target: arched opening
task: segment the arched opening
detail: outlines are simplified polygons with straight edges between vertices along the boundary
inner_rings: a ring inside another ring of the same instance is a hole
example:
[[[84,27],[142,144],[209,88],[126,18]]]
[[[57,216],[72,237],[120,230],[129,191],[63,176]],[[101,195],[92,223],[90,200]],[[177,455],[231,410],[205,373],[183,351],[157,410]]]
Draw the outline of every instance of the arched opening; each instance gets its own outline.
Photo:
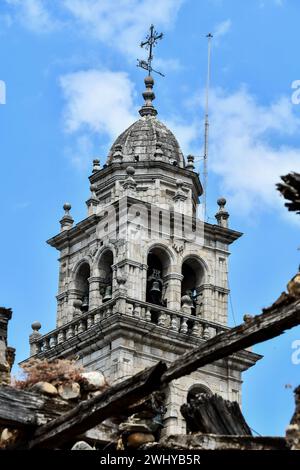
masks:
[[[76,274],[75,279],[75,286],[78,292],[78,296],[81,301],[82,299],[82,307],[80,308],[84,311],[87,311],[89,307],[89,282],[88,280],[90,276],[90,268],[89,263],[85,262],[80,265],[80,266]]]
[[[146,298],[146,302],[152,303],[158,305],[167,306],[166,285],[164,281],[164,277],[167,273],[170,265],[170,258],[167,252],[163,248],[159,247],[154,247],[148,252],[147,263],[147,277]]]
[[[189,390],[187,396],[187,403],[191,403],[194,400],[200,395],[204,394],[211,395],[212,393],[210,389],[206,386],[202,384],[194,384]]]
[[[187,259],[186,259],[182,265],[182,273],[183,277],[181,287],[181,291],[182,301],[188,304],[187,300],[190,299],[190,304],[191,314],[195,315],[196,313],[197,306],[199,306],[200,287],[203,282],[204,276],[204,270],[202,265],[198,259],[192,257]]]
[[[202,384],[194,384],[189,390],[187,396],[187,405],[191,405],[195,404],[195,401],[197,404],[197,399],[203,395],[212,395],[212,393],[210,389],[206,386]],[[190,423],[190,427],[189,425],[189,421],[190,420],[186,419],[186,426],[187,434],[191,433],[195,430],[193,429],[192,428],[192,420]]]
[[[113,254],[111,250],[106,250],[101,256],[99,262],[100,287],[100,293],[102,296],[102,302],[106,302],[112,299],[113,277],[112,264],[113,266]]]

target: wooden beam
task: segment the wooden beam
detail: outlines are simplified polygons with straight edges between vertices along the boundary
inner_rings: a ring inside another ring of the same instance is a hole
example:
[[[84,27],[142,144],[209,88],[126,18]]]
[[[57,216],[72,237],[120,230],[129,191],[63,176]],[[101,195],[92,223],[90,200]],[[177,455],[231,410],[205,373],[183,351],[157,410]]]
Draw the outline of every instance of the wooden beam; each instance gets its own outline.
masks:
[[[241,350],[249,347],[253,345],[281,335],[284,331],[300,324],[300,299],[287,305],[277,307],[273,309],[269,309],[265,312],[242,324],[223,333],[219,334],[208,340],[199,347],[192,350],[182,355],[172,363],[162,377],[162,383],[168,383],[173,380],[191,373],[199,368],[215,361],[231,355]]]
[[[202,434],[179,435],[173,435],[162,438],[158,443],[153,443],[153,445],[148,447],[148,450],[153,452],[158,452],[174,450],[184,451],[203,450],[280,450],[289,450],[286,441],[284,437],[265,437],[218,435],[210,434]]]
[[[203,434],[228,435],[252,435],[251,431],[243,416],[238,403],[234,401],[225,400],[220,396],[216,394],[213,395],[204,393],[194,397],[190,402],[186,403],[181,406],[181,412],[187,424],[189,432],[194,433],[199,432]]]
[[[53,448],[71,440],[78,435],[92,428],[108,418],[123,413],[121,412],[141,398],[160,388],[161,384],[161,377],[166,369],[166,365],[162,362],[160,362],[153,367],[146,369],[130,378],[117,384],[112,386],[100,395],[88,400],[82,402],[76,407],[45,425],[37,429],[33,434],[28,445],[29,449],[37,447],[48,447]]]
[[[58,399],[48,397],[28,391],[19,390],[8,386],[2,386],[0,389],[0,426],[16,428],[23,428],[42,425],[55,418],[70,408],[70,405],[63,401]]]

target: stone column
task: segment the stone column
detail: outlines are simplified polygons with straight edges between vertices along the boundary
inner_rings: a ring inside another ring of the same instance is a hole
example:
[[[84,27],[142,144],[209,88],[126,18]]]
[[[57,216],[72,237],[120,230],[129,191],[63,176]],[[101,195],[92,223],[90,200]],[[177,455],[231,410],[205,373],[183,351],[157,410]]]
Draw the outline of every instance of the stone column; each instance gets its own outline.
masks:
[[[197,289],[197,295],[199,292],[198,301],[203,304],[198,306],[197,307],[197,313],[201,312],[201,316],[202,318],[207,320],[214,321],[214,305],[213,290],[211,285],[209,284],[204,284]]]
[[[167,303],[167,307],[172,310],[180,311],[181,309],[181,284],[183,279],[183,275],[178,273],[170,273],[163,277],[164,283],[168,283],[168,285],[166,293]]]
[[[68,292],[68,305],[67,322],[71,321],[73,319],[74,309],[74,301],[80,299],[81,299],[80,291],[77,290],[79,289],[70,289]]]
[[[93,276],[88,279],[89,285],[89,310],[99,307],[102,303],[102,297],[100,293],[100,284],[101,278],[99,277]]]

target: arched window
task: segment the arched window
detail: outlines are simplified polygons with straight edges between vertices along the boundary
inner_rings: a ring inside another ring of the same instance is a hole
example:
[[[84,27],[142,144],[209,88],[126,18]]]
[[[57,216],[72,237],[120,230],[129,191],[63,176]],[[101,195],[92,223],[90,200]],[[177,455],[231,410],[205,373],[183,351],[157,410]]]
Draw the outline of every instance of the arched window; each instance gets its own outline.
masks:
[[[89,284],[88,280],[90,276],[90,268],[89,263],[85,262],[80,265],[80,266],[76,274],[75,281],[75,286],[78,292],[80,300],[82,300],[82,307],[81,307],[83,311],[87,311],[89,306]]]
[[[163,248],[159,247],[154,247],[148,252],[147,263],[148,268],[147,271],[147,280],[146,297],[146,301],[154,304],[163,306],[167,306],[166,285],[163,279],[167,273],[170,265],[170,259],[168,254]]]
[[[196,398],[200,395],[203,394],[212,395],[212,393],[210,389],[206,386],[202,384],[194,384],[189,390],[187,396],[187,403],[190,403]]]
[[[191,301],[191,313],[195,315],[197,305],[199,305],[199,288],[203,282],[204,276],[204,270],[202,265],[198,259],[192,257],[187,259],[186,259],[182,265],[182,273],[183,277],[181,287],[181,295],[186,301],[186,296],[190,297]]]
[[[212,395],[212,393],[210,389],[206,386],[202,384],[194,384],[189,390],[187,396],[187,403],[188,405],[192,405],[193,403],[199,396],[204,395]],[[192,422],[188,423],[190,422],[186,416],[186,422],[187,432],[188,434],[192,432],[193,432],[192,426]]]
[[[102,296],[102,302],[110,301],[112,297],[112,287],[113,275],[112,271],[113,259],[113,254],[111,250],[107,250],[103,252],[100,258],[99,263],[100,287],[100,292]]]

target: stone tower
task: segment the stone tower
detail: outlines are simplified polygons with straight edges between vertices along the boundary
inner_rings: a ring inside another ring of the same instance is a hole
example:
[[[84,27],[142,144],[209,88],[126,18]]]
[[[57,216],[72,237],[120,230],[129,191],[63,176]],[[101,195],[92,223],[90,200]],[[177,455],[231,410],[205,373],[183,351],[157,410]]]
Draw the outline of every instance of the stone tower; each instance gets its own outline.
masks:
[[[101,169],[99,160],[94,160],[90,184],[91,193],[87,203],[87,217],[75,225],[70,212],[71,204],[65,204],[60,233],[47,242],[59,251],[59,283],[57,299],[57,324],[55,330],[45,335],[39,334],[40,324],[35,322],[30,340],[31,355],[50,358],[75,357],[87,369],[103,371],[111,385],[161,360],[169,362],[227,328],[228,268],[229,245],[240,237],[241,233],[228,228],[228,215],[225,199],[219,199],[216,224],[202,223],[198,216],[199,199],[203,191],[198,173],[194,171],[194,158],[190,156],[185,160],[175,136],[158,118],[154,104],[153,79],[149,74],[145,79],[144,103],[139,112],[141,117],[121,134],[112,145],[105,163]],[[204,391],[218,393],[227,399],[241,401],[241,373],[256,363],[260,356],[247,351],[242,351],[234,356],[216,362],[171,383],[166,391],[167,412],[164,417],[164,434],[186,432],[186,426],[180,412],[180,406],[195,394]]]

